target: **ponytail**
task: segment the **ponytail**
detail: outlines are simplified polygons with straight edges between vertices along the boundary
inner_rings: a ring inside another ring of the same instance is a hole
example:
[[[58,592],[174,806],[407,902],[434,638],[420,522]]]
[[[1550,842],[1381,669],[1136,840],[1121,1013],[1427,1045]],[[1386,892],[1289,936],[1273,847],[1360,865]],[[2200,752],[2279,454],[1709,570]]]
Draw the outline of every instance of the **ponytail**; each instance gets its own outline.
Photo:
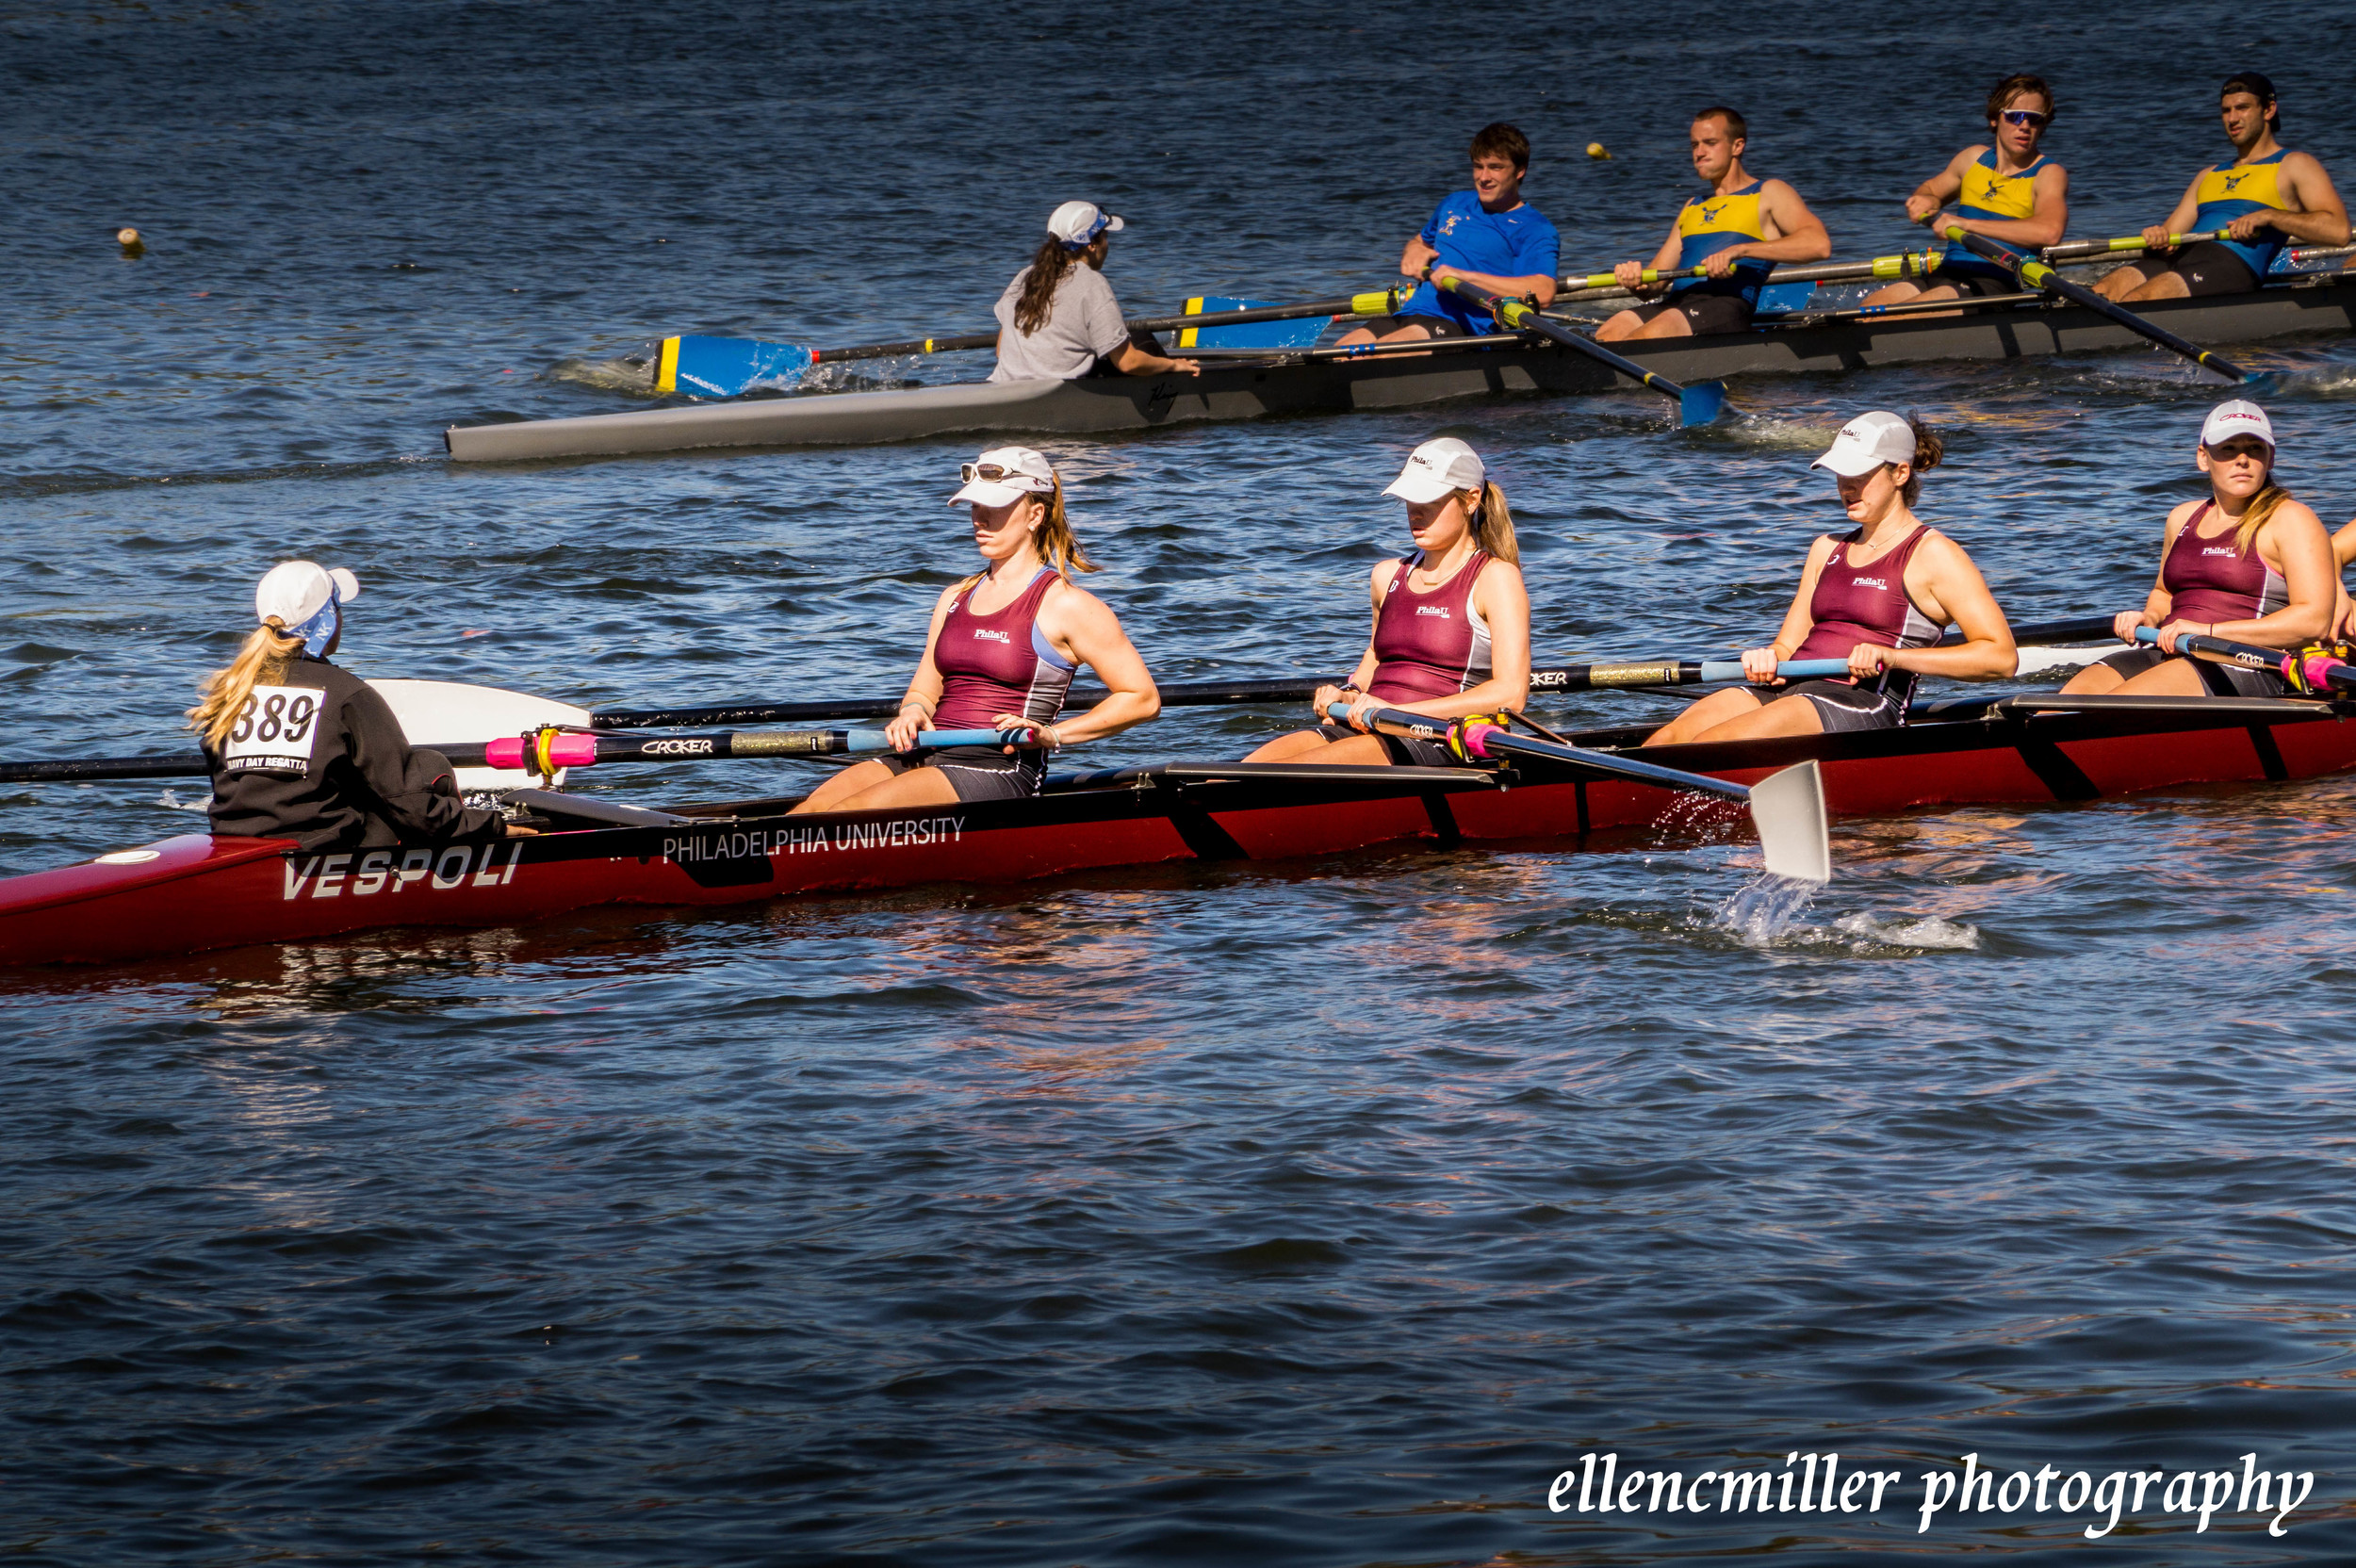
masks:
[[[1510,511],[1504,492],[1494,481],[1486,481],[1479,492],[1463,492],[1469,499],[1466,504],[1476,546],[1493,557],[1517,566],[1519,563],[1518,547]]]
[[[1920,496],[1922,474],[1943,462],[1944,445],[1942,439],[1925,424],[1919,414],[1910,414],[1905,417],[1915,441],[1915,452],[1910,464],[1909,478],[1902,488],[1902,499],[1910,510]]]
[[[2236,553],[2247,556],[2251,549],[2258,533],[2282,503],[2294,499],[2290,493],[2273,482],[2270,477],[2252,498],[2245,511],[2234,538]]]
[[[218,747],[235,726],[257,684],[276,684],[293,656],[304,646],[303,638],[286,632],[282,622],[275,617],[254,629],[229,665],[214,673],[205,684],[201,701],[186,714],[205,745]]]
[[[1035,534],[1035,544],[1041,557],[1068,582],[1073,572],[1093,572],[1102,568],[1087,556],[1074,536],[1068,520],[1059,475],[1054,480],[1052,493],[1043,500],[1047,515]]]
[[[1034,254],[1023,288],[1014,311],[1013,321],[1017,332],[1026,336],[1037,333],[1046,324],[1053,301],[1062,280],[1086,253],[1068,249],[1060,238],[1050,234]]]

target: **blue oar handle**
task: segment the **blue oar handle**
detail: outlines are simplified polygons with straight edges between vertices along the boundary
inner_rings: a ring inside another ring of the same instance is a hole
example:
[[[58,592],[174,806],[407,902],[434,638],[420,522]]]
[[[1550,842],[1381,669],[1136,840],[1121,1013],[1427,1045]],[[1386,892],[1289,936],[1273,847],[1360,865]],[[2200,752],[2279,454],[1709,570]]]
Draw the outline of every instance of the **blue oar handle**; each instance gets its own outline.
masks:
[[[2159,641],[2158,629],[2147,626],[2140,626],[2135,629],[2135,635],[2136,641],[2143,644],[2157,645]],[[2182,645],[2184,639],[2190,634],[2179,634],[2179,647],[2173,651],[2181,653],[2184,651]]]
[[[1787,679],[1804,679],[1846,677],[1851,673],[1847,660],[1780,661],[1776,667],[1776,675]],[[1741,661],[1708,661],[1701,663],[1701,681],[1705,683],[1745,679]]]
[[[1032,727],[1007,730],[979,729],[920,731],[915,738],[915,747],[922,749],[943,749],[957,747],[996,746],[1036,747],[1038,741],[1038,730]],[[892,750],[887,732],[879,729],[855,729],[846,731],[847,752]]]

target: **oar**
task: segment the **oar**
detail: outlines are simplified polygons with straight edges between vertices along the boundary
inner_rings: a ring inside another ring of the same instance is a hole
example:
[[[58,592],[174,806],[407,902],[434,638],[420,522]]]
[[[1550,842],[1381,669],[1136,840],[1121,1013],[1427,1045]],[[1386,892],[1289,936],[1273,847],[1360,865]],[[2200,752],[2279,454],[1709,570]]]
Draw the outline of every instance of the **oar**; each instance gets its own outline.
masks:
[[[1992,240],[1952,224],[1942,231],[1945,238],[2011,271],[2022,284],[2102,315],[2154,342],[2243,384],[2256,379],[2229,362],[2087,288],[2061,278],[2051,266],[2034,259],[2020,257]]]
[[[1767,870],[1779,876],[1822,884],[1830,878],[1828,830],[1820,772],[1814,760],[1785,769],[1752,787],[1602,751],[1516,734],[1493,718],[1478,716],[1453,721],[1433,719],[1398,709],[1372,710],[1366,718],[1379,731],[1441,743],[1461,758],[1494,760],[1512,755],[1546,759],[1608,776],[1677,791],[1705,792],[1746,803],[1761,843]],[[1332,717],[1345,722],[1351,711],[1348,703],[1329,705]]]
[[[816,364],[994,349],[999,335],[994,332],[859,345],[817,348],[746,338],[686,335],[663,339],[649,372],[654,392],[666,395],[682,389],[703,397],[734,397],[758,384],[790,390]],[[1319,301],[1129,320],[1125,325],[1133,332],[1151,333],[1322,318],[1388,315],[1403,303],[1410,290],[1400,287]]]
[[[1530,332],[1593,358],[1655,391],[1678,400],[1681,425],[1705,425],[1715,419],[1726,402],[1725,384],[1714,382],[1683,386],[1643,368],[1562,324],[1549,319],[1529,302],[1506,298],[1454,276],[1433,277],[1434,285],[1491,312],[1502,325],[1516,330]]]
[[[899,698],[878,698],[831,702],[773,703],[755,701],[722,706],[597,710],[588,715],[587,725],[600,730],[810,722],[815,720],[889,717],[899,711]],[[1310,699],[1320,686],[1339,683],[1331,676],[1308,678],[1248,678],[1159,685],[1162,707],[1233,706]],[[2016,645],[2025,646],[2104,639],[2115,635],[2110,617],[2089,616],[2026,625],[2014,629]],[[1655,681],[1598,681],[1581,672],[1636,666],[1578,664],[1533,669],[1530,681],[1532,692],[1560,692],[1626,685],[1652,685]],[[1102,688],[1075,687],[1067,694],[1072,707],[1093,706],[1107,694]],[[1682,668],[1682,662],[1648,661],[1643,668]],[[1740,679],[1740,663],[1727,663],[1730,674],[1717,678]],[[1960,633],[1950,633],[1942,642],[1961,642]]]
[[[819,720],[890,717],[899,712],[898,698],[786,703],[750,701],[729,705],[575,711],[579,723],[597,731],[807,723]],[[1656,661],[1643,663],[1567,665],[1532,670],[1531,690],[1548,693],[1740,679],[1739,661]],[[0,783],[205,776],[209,771],[200,753],[188,753],[0,763]],[[1178,682],[1158,688],[1163,707],[1230,706],[1307,700],[1333,677]],[[2021,646],[2086,641],[2114,635],[2109,617],[2086,617],[2016,627],[2015,642]],[[475,693],[528,708],[539,700],[521,694],[443,683],[392,682],[399,685],[446,687],[454,693]],[[1616,672],[1681,672],[1689,668],[1726,672],[1670,680],[1617,677]],[[1069,694],[1072,707],[1093,706],[1107,694],[1103,689],[1075,686]],[[420,716],[436,710],[430,692],[417,700],[417,718],[403,717],[412,729],[433,721]],[[480,757],[483,743],[434,747],[459,764],[461,752]]]
[[[437,747],[456,765],[480,765],[501,769],[522,769],[546,775],[564,769],[623,761],[677,761],[794,758],[879,752],[892,749],[886,731],[875,729],[830,729],[801,731],[734,731],[654,737],[603,735],[548,727],[528,736],[504,738],[482,745]],[[1024,728],[919,731],[914,743],[920,749],[999,746],[1029,747],[1037,743],[1037,729]]]
[[[569,768],[625,761],[687,761],[814,757],[891,750],[885,730],[834,729],[809,731],[737,731],[650,737],[589,733],[547,727],[529,735],[487,742],[431,745],[455,767],[523,770],[547,775]],[[160,778],[207,776],[209,768],[202,754],[0,763],[0,782]],[[1008,730],[980,729],[919,732],[915,744],[921,748],[1033,745],[1037,731],[1027,727]]]
[[[2298,692],[2313,692],[2333,687],[2345,690],[2356,689],[2356,670],[2339,656],[2317,649],[2282,650],[2194,633],[2178,633],[2172,651],[2177,653],[2279,675]],[[2135,630],[2137,642],[2155,645],[2160,639],[2157,628],[2138,627]]]

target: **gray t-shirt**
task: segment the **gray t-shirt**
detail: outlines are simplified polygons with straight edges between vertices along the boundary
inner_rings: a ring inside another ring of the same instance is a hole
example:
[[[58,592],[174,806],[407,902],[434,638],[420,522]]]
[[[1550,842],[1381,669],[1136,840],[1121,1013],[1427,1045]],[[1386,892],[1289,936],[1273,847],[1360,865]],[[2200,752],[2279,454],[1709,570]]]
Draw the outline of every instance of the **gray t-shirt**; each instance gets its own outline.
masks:
[[[1016,307],[1032,270],[1027,267],[1016,275],[995,305],[994,313],[1002,327],[997,364],[989,379],[992,382],[1076,379],[1090,373],[1098,358],[1115,355],[1130,338],[1113,290],[1099,271],[1083,260],[1076,263],[1059,282],[1045,321],[1038,332],[1025,335],[1014,328]]]

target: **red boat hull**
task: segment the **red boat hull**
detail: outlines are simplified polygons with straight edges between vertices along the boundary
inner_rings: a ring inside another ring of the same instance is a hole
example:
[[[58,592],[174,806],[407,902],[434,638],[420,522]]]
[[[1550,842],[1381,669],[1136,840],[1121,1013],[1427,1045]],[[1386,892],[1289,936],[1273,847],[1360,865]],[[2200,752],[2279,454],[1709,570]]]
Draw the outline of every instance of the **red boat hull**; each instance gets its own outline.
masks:
[[[1007,882],[1101,868],[1177,860],[1301,858],[1419,839],[1445,842],[1572,840],[1605,829],[1738,821],[1729,803],[1530,763],[1515,774],[1413,780],[1378,768],[1313,777],[1221,779],[1210,765],[1138,771],[1119,783],[1055,791],[1036,800],[788,819],[782,799],[689,808],[663,825],[588,825],[491,845],[303,855],[285,841],[181,837],[101,860],[0,881],[0,965],[122,961],[399,925],[502,926],[596,904],[705,905],[931,882]],[[1746,783],[1809,757],[1821,761],[1828,808],[1840,815],[1873,815],[1934,805],[2039,803],[2180,786],[2315,776],[2356,766],[2356,728],[2323,703],[2283,703],[2205,713],[2195,708],[2029,714],[1921,724],[1891,731],[1652,751],[1647,759]],[[1587,743],[1626,743],[1636,731],[1579,737]]]

